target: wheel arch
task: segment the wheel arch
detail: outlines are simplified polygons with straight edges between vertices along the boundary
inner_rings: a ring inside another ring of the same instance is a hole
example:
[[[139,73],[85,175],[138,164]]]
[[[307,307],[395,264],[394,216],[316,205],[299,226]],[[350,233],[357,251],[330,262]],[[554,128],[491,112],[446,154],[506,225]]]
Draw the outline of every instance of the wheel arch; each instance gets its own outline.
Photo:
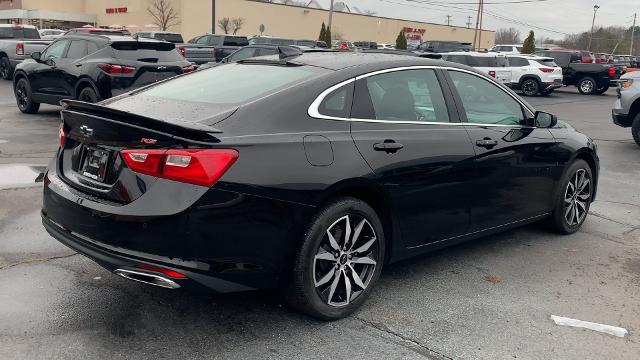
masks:
[[[14,90],[17,83],[21,78],[25,78],[28,82],[28,76],[24,71],[20,70],[16,70],[13,77],[13,84]]]
[[[89,77],[85,76],[82,76],[77,82],[74,89],[74,98],[76,98],[77,99],[80,93],[84,88],[88,87],[92,87],[98,98],[99,101],[101,98],[100,92],[94,82]]]
[[[390,208],[391,205],[389,197],[383,186],[374,181],[365,179],[348,179],[335,184],[323,192],[323,194],[318,200],[319,208],[339,197],[350,197],[358,199],[366,203],[373,208],[380,219],[383,226],[386,252],[385,255],[385,263],[392,261],[394,257],[393,254],[402,249],[398,249],[400,236],[399,228],[396,224],[396,220]]]
[[[529,79],[533,79],[537,81],[538,83],[542,83],[542,81],[540,77],[538,75],[534,74],[526,74],[521,77],[519,84],[521,87],[524,82],[525,81]]]
[[[634,101],[631,106],[628,113],[629,121],[632,123],[635,118],[640,112],[640,97],[639,97],[634,100]]]

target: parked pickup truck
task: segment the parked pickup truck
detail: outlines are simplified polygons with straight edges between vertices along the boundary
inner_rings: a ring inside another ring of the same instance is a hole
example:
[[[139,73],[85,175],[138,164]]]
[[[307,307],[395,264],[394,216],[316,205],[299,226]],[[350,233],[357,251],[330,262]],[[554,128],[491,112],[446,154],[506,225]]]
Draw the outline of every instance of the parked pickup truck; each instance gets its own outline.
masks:
[[[580,93],[584,95],[602,94],[608,90],[612,79],[615,79],[617,75],[616,70],[613,66],[606,64],[582,63],[582,57],[579,51],[569,50],[544,50],[536,52],[536,55],[554,58],[556,64],[562,68],[563,72],[563,84],[568,86],[571,85],[577,86]]]
[[[219,62],[223,59],[242,47],[249,45],[249,42],[246,36],[224,35],[218,35],[208,34],[193,38],[188,43],[184,44],[176,45],[180,53],[189,61],[196,64],[202,64],[210,62]]]
[[[0,77],[6,80],[12,80],[15,67],[25,59],[29,58],[32,52],[40,52],[51,43],[51,40],[42,40],[36,27],[28,25],[0,24]]]

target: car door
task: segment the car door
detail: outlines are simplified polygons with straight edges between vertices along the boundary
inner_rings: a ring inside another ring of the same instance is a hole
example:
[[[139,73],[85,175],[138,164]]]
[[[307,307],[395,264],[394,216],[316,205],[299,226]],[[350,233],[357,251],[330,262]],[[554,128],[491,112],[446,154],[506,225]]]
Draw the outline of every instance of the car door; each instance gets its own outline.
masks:
[[[471,199],[471,232],[495,227],[545,214],[551,210],[554,186],[552,175],[557,162],[554,146],[556,142],[549,129],[530,126],[534,114],[506,89],[481,75],[469,71],[452,69],[448,71],[451,88],[455,89],[454,96],[459,104],[460,116],[465,123],[476,152],[473,162],[474,174],[469,178],[474,190]]]
[[[453,110],[453,103],[447,86],[443,90],[440,69],[419,67],[402,70],[397,69],[363,76],[356,81],[351,124],[352,137],[358,149],[375,174],[375,180],[385,187],[390,197],[392,213],[396,216],[405,246],[411,248],[464,234],[468,229],[469,215],[468,197],[471,191],[468,181],[472,169],[469,165],[474,152],[467,133]]]
[[[81,39],[72,39],[64,55],[59,61],[57,65],[57,70],[60,76],[55,79],[60,81],[59,88],[63,89],[65,98],[76,98],[75,86],[80,75],[84,72],[82,59],[86,57],[88,53],[88,41]]]
[[[41,59],[36,69],[30,73],[29,79],[32,90],[36,95],[41,94],[45,96],[62,96],[66,91],[61,87],[59,63],[65,53],[70,40],[66,39],[62,39],[56,41],[49,46],[45,50],[41,55]]]

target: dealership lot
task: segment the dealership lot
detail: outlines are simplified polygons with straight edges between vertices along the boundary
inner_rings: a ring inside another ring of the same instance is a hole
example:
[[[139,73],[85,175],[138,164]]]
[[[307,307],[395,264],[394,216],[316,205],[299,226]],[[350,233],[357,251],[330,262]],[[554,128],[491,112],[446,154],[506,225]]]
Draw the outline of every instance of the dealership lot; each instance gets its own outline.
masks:
[[[640,351],[640,286],[640,148],[632,141],[630,131],[611,124],[610,111],[616,93],[612,90],[602,96],[581,96],[573,89],[562,90],[549,97],[527,98],[537,109],[551,111],[597,141],[601,160],[601,175],[598,198],[583,229],[574,235],[563,237],[548,233],[541,225],[533,225],[388,266],[368,303],[358,313],[346,319],[329,323],[318,322],[286,308],[276,294],[265,292],[224,295],[195,294],[152,288],[118,278],[66,248],[47,235],[39,222],[40,190],[23,164],[38,170],[50,160],[57,146],[58,108],[44,105],[38,115],[26,116],[18,112],[9,82],[0,82],[0,281],[0,359],[29,358],[121,358],[331,358],[356,358],[573,359],[596,358],[635,359]],[[630,332],[624,339],[586,330],[556,326],[549,318],[555,315],[622,327]],[[25,181],[12,180],[25,173]]]

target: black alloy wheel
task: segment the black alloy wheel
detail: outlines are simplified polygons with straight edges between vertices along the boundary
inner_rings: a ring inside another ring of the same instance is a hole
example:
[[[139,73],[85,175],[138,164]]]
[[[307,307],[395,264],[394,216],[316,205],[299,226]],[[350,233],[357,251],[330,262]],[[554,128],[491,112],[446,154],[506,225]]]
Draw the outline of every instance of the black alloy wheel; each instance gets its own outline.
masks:
[[[12,78],[12,70],[11,65],[7,57],[3,56],[4,57],[0,57],[0,77],[5,80],[11,80]]]
[[[522,91],[525,96],[534,96],[538,94],[540,90],[540,86],[537,80],[533,79],[525,79],[522,83],[521,87]]]
[[[594,184],[590,167],[584,160],[578,159],[569,167],[563,179],[559,193],[559,198],[552,218],[554,227],[559,232],[563,234],[570,234],[576,232],[582,225],[587,217],[592,199]]]
[[[586,95],[590,95],[594,94],[597,89],[596,83],[594,79],[590,77],[583,77],[578,83],[578,89],[581,94]]]
[[[305,236],[304,242],[296,260],[289,292],[289,301],[292,306],[314,317],[325,320],[339,319],[348,315],[361,306],[379,277],[384,260],[384,237],[381,222],[373,209],[362,201],[352,198],[341,198],[324,207],[316,216]]]
[[[20,111],[24,113],[31,114],[37,113],[41,104],[32,100],[30,86],[28,81],[25,77],[18,80],[18,81],[15,87],[15,95],[17,104]]]
[[[98,96],[94,90],[89,85],[81,90],[78,96],[78,100],[81,101],[91,103],[95,103],[99,101]]]

